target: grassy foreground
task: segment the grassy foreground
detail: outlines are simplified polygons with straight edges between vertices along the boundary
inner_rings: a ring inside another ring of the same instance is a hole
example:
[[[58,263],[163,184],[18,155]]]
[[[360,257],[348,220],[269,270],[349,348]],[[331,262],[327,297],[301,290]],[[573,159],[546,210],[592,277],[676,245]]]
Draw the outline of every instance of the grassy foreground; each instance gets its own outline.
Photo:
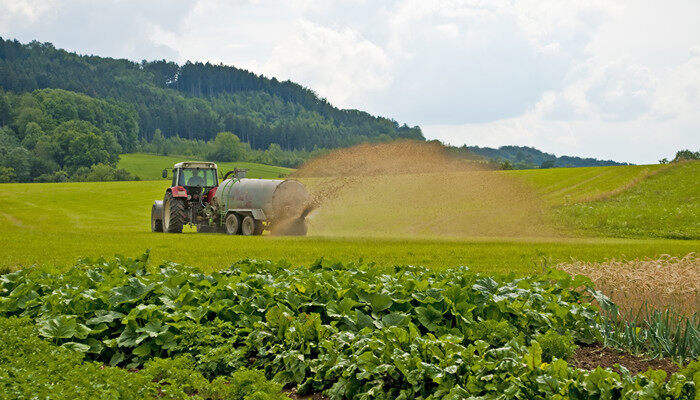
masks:
[[[196,234],[191,230],[181,235],[156,234],[149,231],[149,213],[153,200],[161,198],[165,187],[162,181],[133,182],[25,184],[3,184],[0,193],[0,220],[3,224],[0,240],[0,267],[15,269],[35,264],[63,267],[70,266],[80,257],[98,257],[116,254],[135,256],[150,248],[152,261],[171,260],[202,268],[209,271],[229,266],[232,262],[244,258],[279,260],[284,259],[295,265],[308,264],[323,256],[345,262],[363,258],[381,265],[412,264],[438,268],[465,265],[477,271],[500,273],[515,272],[521,274],[540,270],[544,263],[555,263],[575,259],[583,261],[603,261],[607,259],[633,259],[668,254],[679,257],[699,249],[698,240],[646,240],[601,238],[513,239],[486,238],[445,240],[305,237],[300,238],[227,236],[219,234]]]
[[[194,160],[189,156],[160,156],[141,153],[121,154],[118,167],[124,169],[143,180],[158,180],[162,179],[162,170],[166,168],[169,169],[178,162]],[[248,168],[248,177],[255,178],[275,179],[287,176],[293,169],[282,167],[246,162],[223,162],[217,164],[220,172],[225,173],[236,168]]]

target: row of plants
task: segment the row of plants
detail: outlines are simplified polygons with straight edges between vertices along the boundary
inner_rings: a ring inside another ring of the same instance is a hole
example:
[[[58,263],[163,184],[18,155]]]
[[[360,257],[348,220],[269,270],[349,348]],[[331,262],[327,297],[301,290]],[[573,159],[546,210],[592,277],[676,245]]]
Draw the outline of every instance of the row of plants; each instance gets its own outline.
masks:
[[[106,367],[101,363],[84,361],[82,353],[56,345],[37,337],[35,325],[27,318],[0,318],[0,400],[35,399],[67,400],[82,399],[144,399],[151,398],[193,400],[201,399],[220,400],[289,400],[281,391],[280,386],[268,381],[261,372],[241,369],[226,377],[219,377],[211,382],[194,369],[193,361],[186,357],[167,359],[154,358],[138,371],[130,371],[117,367]]]
[[[288,263],[250,260],[238,262],[225,271],[206,274],[199,270],[171,263],[149,268],[147,253],[140,258],[86,261],[59,275],[31,268],[0,276],[0,315],[31,318],[41,337],[107,365],[140,368],[155,358],[187,357],[198,373],[211,380],[231,375],[243,367],[263,371],[268,378],[303,393],[324,392],[333,399],[419,399],[574,398],[694,398],[700,378],[700,364],[696,361],[669,378],[664,371],[651,371],[633,376],[626,369],[583,371],[566,363],[575,346],[603,341],[604,321],[590,301],[610,301],[591,289],[589,279],[553,270],[540,276],[495,278],[476,274],[463,267],[438,271],[409,266],[387,269],[359,263],[340,264],[322,260],[307,268],[292,268]]]

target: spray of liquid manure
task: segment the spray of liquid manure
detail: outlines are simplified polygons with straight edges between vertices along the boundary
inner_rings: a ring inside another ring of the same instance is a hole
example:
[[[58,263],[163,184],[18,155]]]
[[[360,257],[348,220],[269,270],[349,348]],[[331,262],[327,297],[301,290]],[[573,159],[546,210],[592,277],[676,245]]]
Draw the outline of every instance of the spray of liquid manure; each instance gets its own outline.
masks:
[[[337,150],[307,163],[292,175],[307,185],[314,198],[302,213],[307,216],[309,234],[324,236],[404,237],[526,237],[557,236],[557,231],[547,220],[546,207],[529,187],[481,162],[465,160],[449,155],[439,143],[411,141],[400,141],[383,144],[363,144],[350,148]]]

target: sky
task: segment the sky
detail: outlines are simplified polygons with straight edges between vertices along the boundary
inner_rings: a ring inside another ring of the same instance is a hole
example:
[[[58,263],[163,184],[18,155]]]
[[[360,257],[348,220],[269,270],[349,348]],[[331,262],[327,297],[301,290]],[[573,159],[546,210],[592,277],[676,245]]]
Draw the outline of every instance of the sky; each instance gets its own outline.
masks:
[[[79,53],[140,60],[207,61],[232,65],[282,80],[289,79],[310,88],[340,108],[357,108],[411,125],[420,125],[427,139],[438,139],[448,144],[489,146],[526,145],[559,155],[578,155],[636,163],[654,163],[684,148],[700,151],[700,1],[597,0],[579,1],[545,0],[408,0],[404,1],[336,0],[203,0],[189,1],[167,0],[0,0],[0,36],[25,42],[36,40]]]

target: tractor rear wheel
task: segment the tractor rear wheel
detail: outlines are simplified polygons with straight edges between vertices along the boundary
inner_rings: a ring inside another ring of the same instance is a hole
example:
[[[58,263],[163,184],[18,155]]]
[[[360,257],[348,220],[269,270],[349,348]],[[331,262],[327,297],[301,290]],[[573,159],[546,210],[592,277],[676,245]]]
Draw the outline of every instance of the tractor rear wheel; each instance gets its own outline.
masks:
[[[253,217],[249,215],[244,218],[242,224],[241,230],[243,235],[248,236],[254,235],[258,235],[262,234],[263,227],[261,221],[256,221]]]
[[[181,233],[186,220],[185,203],[183,199],[172,197],[171,193],[167,193],[164,199],[163,222],[162,220],[163,227],[163,231],[169,233]]]
[[[163,232],[163,224],[162,219],[158,219],[157,216],[156,211],[156,207],[155,203],[152,207],[151,214],[151,226],[152,232]]]
[[[232,235],[239,234],[241,230],[241,225],[240,218],[236,213],[231,213],[226,217],[225,224],[225,230],[228,235]]]

